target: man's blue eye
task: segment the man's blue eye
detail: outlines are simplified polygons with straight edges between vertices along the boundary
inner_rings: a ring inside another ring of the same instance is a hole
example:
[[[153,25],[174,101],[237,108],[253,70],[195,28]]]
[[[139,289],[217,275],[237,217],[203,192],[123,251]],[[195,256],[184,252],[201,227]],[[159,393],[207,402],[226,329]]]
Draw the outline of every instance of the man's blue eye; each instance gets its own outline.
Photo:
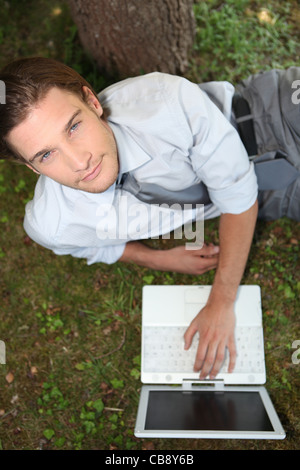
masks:
[[[71,126],[70,131],[71,132],[73,132],[75,129],[76,131],[76,129],[79,124],[80,123],[75,123],[75,124]]]
[[[42,156],[42,160],[46,160],[49,156],[51,152],[49,152],[51,151],[47,152]]]

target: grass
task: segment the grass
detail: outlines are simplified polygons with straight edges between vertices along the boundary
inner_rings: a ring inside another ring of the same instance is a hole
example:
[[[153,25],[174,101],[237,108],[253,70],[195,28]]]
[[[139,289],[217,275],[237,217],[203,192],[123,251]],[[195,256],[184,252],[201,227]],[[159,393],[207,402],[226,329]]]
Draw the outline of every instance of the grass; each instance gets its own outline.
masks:
[[[98,264],[87,267],[85,261],[66,256],[59,257],[32,242],[23,231],[22,224],[25,203],[32,198],[36,176],[23,167],[1,162],[0,167],[0,268],[1,324],[0,337],[6,344],[6,365],[0,365],[0,449],[38,449],[52,450],[89,449],[167,450],[238,449],[298,449],[300,435],[299,414],[299,364],[291,358],[298,357],[294,342],[300,339],[299,308],[300,277],[299,272],[299,246],[300,224],[284,219],[274,222],[258,222],[243,284],[260,284],[262,291],[265,345],[268,377],[266,385],[287,434],[285,441],[202,440],[136,439],[133,434],[140,389],[140,328],[141,292],[143,284],[212,284],[213,271],[200,277],[152,271],[145,268],[118,263],[110,266]],[[234,82],[251,72],[279,65],[298,64],[300,38],[296,23],[300,13],[296,1],[222,1],[208,1],[195,4],[198,30],[187,76],[195,80],[226,79]],[[87,77],[98,90],[111,80],[98,75],[93,63],[81,49],[74,26],[64,3],[45,1],[0,1],[1,12],[0,35],[0,67],[14,57],[39,54],[58,58],[73,66]],[[206,241],[218,242],[217,219],[205,224]],[[258,21],[261,8],[267,8],[272,23]],[[176,241],[150,240],[149,244],[155,247],[166,247]]]
[[[243,0],[229,0],[222,2],[215,0],[209,0],[204,2],[196,2],[195,9],[197,28],[194,47],[195,53],[190,73],[192,78],[196,78],[200,70],[202,81],[213,80],[227,80],[235,82],[263,69],[278,68],[284,68],[299,63],[299,34],[296,28],[296,24],[299,13],[299,6],[294,2],[279,2],[259,0],[255,1]]]

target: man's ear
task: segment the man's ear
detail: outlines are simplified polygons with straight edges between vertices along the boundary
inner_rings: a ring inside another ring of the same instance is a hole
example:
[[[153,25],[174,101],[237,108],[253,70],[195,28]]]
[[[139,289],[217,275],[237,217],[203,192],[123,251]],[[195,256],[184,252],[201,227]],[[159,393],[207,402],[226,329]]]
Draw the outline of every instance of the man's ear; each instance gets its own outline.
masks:
[[[103,109],[98,99],[94,94],[87,86],[83,86],[82,89],[85,96],[85,102],[95,111],[100,118],[103,114]]]
[[[30,163],[26,163],[25,165],[31,170],[37,174],[41,175],[40,174],[40,172],[33,167]]]

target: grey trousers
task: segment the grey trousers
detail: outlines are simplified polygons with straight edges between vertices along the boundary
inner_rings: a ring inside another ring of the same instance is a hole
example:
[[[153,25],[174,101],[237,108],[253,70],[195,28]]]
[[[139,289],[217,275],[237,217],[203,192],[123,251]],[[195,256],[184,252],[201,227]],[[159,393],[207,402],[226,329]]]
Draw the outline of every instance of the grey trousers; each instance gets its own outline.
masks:
[[[235,89],[245,98],[249,104],[253,118],[254,129],[258,151],[258,157],[268,152],[280,151],[286,158],[299,172],[299,177],[284,189],[268,191],[259,191],[259,219],[274,220],[284,216],[300,222],[300,67],[292,67],[286,70],[272,70],[254,75],[243,81]]]

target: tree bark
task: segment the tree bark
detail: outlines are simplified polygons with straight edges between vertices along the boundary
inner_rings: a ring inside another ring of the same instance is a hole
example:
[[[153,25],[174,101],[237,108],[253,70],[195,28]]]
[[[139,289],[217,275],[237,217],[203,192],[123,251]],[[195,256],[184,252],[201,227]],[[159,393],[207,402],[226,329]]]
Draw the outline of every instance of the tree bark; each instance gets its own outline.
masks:
[[[183,74],[188,66],[188,55],[193,43],[195,27],[192,5],[194,0],[68,0],[73,19],[78,28],[79,35],[82,45],[96,62],[99,68],[109,74],[117,74],[122,78],[143,73],[158,71],[175,74]]]

